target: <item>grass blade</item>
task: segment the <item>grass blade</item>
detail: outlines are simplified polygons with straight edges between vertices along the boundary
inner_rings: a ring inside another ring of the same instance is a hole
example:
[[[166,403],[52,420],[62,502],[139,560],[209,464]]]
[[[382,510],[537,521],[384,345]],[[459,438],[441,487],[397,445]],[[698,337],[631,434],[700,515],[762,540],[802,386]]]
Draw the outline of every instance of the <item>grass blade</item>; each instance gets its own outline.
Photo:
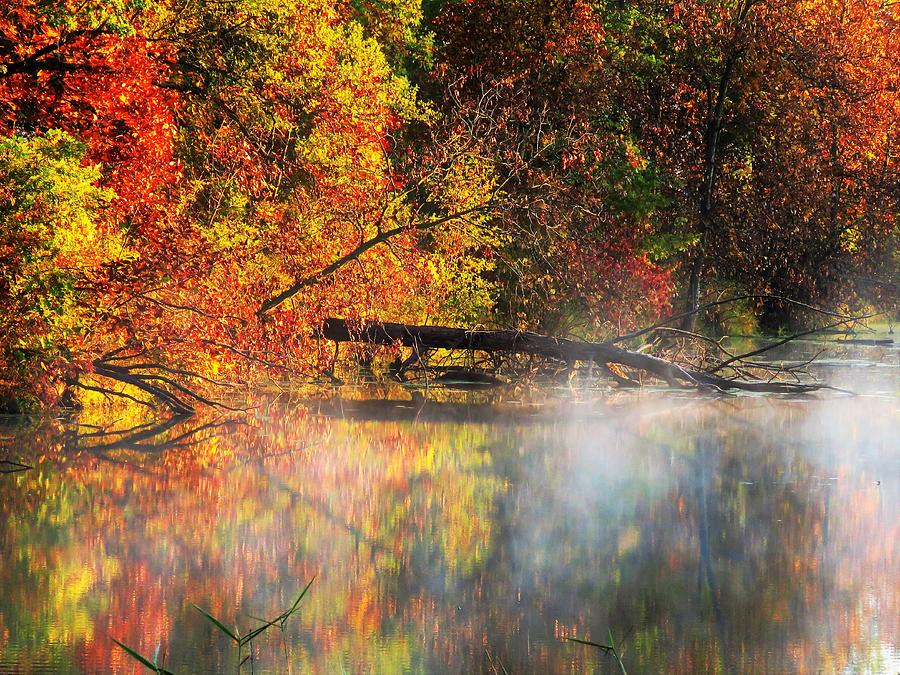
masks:
[[[594,647],[602,650],[607,653],[615,651],[613,647],[609,645],[605,645],[598,643],[586,640],[584,640],[572,637],[565,637],[566,640]]]
[[[114,638],[111,639],[124,650],[133,658],[155,672],[158,670],[157,665],[134,650],[125,645]]]
[[[287,619],[296,611],[300,603],[317,577],[314,575],[303,589],[290,609],[282,615],[281,622],[283,625]]]
[[[262,622],[262,625],[255,628],[241,638],[239,642],[240,645],[248,644],[259,635],[266,630],[274,625],[278,625],[283,629],[286,621],[292,614],[296,612],[302,600],[310,588],[316,577],[314,576],[307,584],[300,593],[291,607],[274,618],[270,620],[264,620],[257,617],[250,617]]]
[[[610,644],[606,645],[586,640],[584,640],[572,637],[565,637],[566,640],[598,648],[607,654],[611,654],[615,660],[622,674],[623,675],[627,675],[626,669],[616,648],[614,640],[610,629],[608,633]]]
[[[202,608],[194,604],[194,608],[197,610],[220,630],[232,639],[236,643],[240,645],[242,641],[241,638],[229,629],[217,619]]]
[[[621,671],[622,675],[627,675],[627,673],[614,639],[610,628],[608,632],[609,643],[611,647],[611,651]]]
[[[142,655],[114,638],[111,638],[116,644],[124,650],[127,654],[158,675],[176,675],[168,670],[159,666]]]
[[[260,634],[272,626],[277,625],[278,619],[269,621],[258,627],[241,637],[239,644],[242,646],[249,643]]]

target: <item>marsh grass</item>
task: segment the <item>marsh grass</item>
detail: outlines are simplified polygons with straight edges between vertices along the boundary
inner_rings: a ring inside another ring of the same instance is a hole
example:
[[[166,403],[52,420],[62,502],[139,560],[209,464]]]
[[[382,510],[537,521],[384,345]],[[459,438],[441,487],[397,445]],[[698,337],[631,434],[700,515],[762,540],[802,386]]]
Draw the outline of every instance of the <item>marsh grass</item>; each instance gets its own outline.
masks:
[[[620,670],[623,675],[628,675],[610,629],[608,633],[609,644],[604,645],[599,643],[572,637],[565,638],[566,640],[577,643],[594,647],[613,657]]]
[[[290,607],[272,619],[266,619],[250,616],[253,620],[261,624],[243,634],[236,628],[230,629],[220,620],[196,604],[192,606],[220,632],[227,636],[238,650],[238,659],[237,672],[249,661],[252,674],[254,661],[253,650],[253,640],[272,627],[277,627],[283,632],[287,620],[299,610],[301,602],[309,590],[316,577],[313,577],[306,585]],[[153,659],[148,658],[117,640],[113,637],[113,641],[131,657],[158,675],[177,675],[159,664],[158,659],[160,646],[158,644]],[[249,653],[244,655],[245,647]]]
[[[130,656],[137,661],[158,675],[176,675],[172,672],[158,664],[158,659],[160,647],[159,642],[152,661],[114,638],[111,639]]]

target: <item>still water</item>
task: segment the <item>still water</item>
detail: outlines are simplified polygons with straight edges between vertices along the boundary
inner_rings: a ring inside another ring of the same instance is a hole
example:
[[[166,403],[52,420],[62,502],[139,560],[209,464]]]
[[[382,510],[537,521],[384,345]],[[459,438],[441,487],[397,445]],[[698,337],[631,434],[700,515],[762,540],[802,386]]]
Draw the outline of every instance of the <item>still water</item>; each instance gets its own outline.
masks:
[[[633,673],[900,673],[900,382],[894,358],[871,368],[826,367],[826,377],[864,392],[855,398],[833,393],[803,398],[705,395],[652,391],[612,396],[574,389],[551,392],[537,405],[509,392],[488,405],[465,394],[422,403],[399,394],[340,392],[320,401],[265,400],[248,418],[208,420],[171,429],[161,437],[97,435],[96,421],[0,426],[0,457],[32,465],[32,470],[0,475],[0,673],[141,673],[112,637],[161,662],[177,674],[237,672],[238,652],[192,604],[245,631],[290,606],[304,584],[315,579],[297,614],[254,641],[254,673],[619,673],[610,657],[565,637],[619,642],[625,667]]]

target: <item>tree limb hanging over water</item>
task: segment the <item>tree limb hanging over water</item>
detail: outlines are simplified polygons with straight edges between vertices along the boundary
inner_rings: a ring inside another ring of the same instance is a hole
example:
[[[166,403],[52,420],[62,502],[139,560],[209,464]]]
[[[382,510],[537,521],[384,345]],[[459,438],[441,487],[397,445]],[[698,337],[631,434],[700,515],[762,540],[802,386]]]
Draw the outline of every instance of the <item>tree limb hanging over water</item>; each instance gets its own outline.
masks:
[[[315,336],[338,342],[353,342],[383,345],[401,345],[412,349],[413,353],[402,365],[401,372],[416,362],[425,369],[429,353],[439,349],[499,354],[523,354],[565,363],[588,362],[606,370],[622,386],[639,386],[638,382],[625,374],[622,369],[664,381],[669,385],[721,391],[739,390],[751,392],[801,394],[825,389],[848,392],[822,383],[802,380],[800,374],[816,357],[802,363],[776,363],[757,360],[762,354],[795,340],[843,326],[850,327],[875,315],[851,316],[803,305],[808,309],[837,320],[791,335],[744,353],[735,353],[725,348],[720,340],[667,325],[682,318],[682,314],[665,318],[643,329],[603,342],[590,342],[549,336],[527,331],[507,330],[476,330],[439,326],[424,326],[387,322],[369,322],[354,325],[340,318],[327,318]],[[162,404],[177,418],[191,417],[197,404],[232,411],[244,410],[200,394],[190,382],[231,388],[232,384],[211,379],[193,371],[170,367],[148,360],[143,350],[129,354],[123,347],[94,362],[91,375],[134,388],[151,398],[139,398],[127,392],[78,380],[69,381],[71,385],[111,396],[121,397],[154,408],[156,403]],[[647,346],[671,345],[673,339],[693,346],[692,350],[666,349],[663,357],[644,352]],[[637,350],[622,348],[619,343],[646,336],[652,340]],[[711,307],[739,300],[766,296],[740,296],[703,306]],[[447,374],[459,370],[458,366],[451,367],[442,369]],[[794,381],[785,381],[781,376],[790,376]],[[494,369],[502,362],[495,358]],[[486,378],[496,379],[484,373],[478,373]]]
[[[359,342],[385,345],[400,344],[417,352],[432,349],[460,350],[525,354],[561,360],[570,363],[588,361],[603,365],[614,364],[639,371],[666,382],[670,386],[683,385],[722,391],[733,390],[773,393],[802,393],[835,388],[819,383],[750,379],[742,375],[738,367],[734,378],[713,374],[725,366],[740,365],[751,367],[755,365],[745,360],[759,351],[744,355],[733,355],[709,368],[699,369],[693,365],[622,348],[607,342],[588,342],[548,336],[526,331],[506,330],[474,330],[437,326],[422,326],[385,322],[367,322],[356,328],[340,318],[330,318],[325,321],[321,331],[321,337],[338,342]]]

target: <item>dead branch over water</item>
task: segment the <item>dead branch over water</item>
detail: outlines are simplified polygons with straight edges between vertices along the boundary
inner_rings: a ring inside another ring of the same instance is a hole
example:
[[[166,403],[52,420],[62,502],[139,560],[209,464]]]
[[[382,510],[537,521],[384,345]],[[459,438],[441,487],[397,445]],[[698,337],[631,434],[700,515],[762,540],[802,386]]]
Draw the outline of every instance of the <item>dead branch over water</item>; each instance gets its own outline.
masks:
[[[702,368],[683,355],[665,358],[623,348],[609,342],[590,342],[553,337],[526,331],[504,330],[475,330],[438,326],[420,326],[387,322],[367,322],[355,327],[339,317],[325,320],[320,337],[337,342],[356,342],[384,345],[398,344],[412,349],[414,354],[423,354],[435,349],[478,351],[493,354],[500,352],[529,355],[562,361],[572,365],[578,362],[588,362],[601,366],[620,366],[662,380],[670,386],[685,386],[723,391],[734,390],[774,393],[805,393],[834,387],[819,383],[796,381],[791,382],[775,379],[775,375],[791,373],[791,367],[751,361],[753,357],[798,337],[816,332],[810,331],[780,340],[774,345],[743,354],[734,354],[717,345],[725,358],[704,358]],[[749,373],[753,369],[772,373],[769,379],[755,379]],[[708,341],[711,339],[685,332],[686,336]],[[731,377],[715,374],[720,371],[733,373]],[[837,323],[843,324],[855,319],[847,318]]]
[[[722,345],[722,340],[671,326],[683,318],[684,313],[668,317],[638,331],[603,342],[590,342],[514,330],[477,330],[440,326],[424,326],[387,322],[350,323],[340,318],[328,318],[316,333],[316,337],[334,341],[410,347],[412,354],[397,367],[400,374],[415,366],[422,369],[427,379],[433,372],[451,380],[458,375],[480,384],[499,383],[489,372],[451,366],[442,368],[428,363],[435,350],[478,352],[489,355],[489,370],[496,371],[512,355],[526,355],[548,364],[573,369],[579,361],[603,372],[621,386],[637,386],[649,377],[673,386],[720,391],[801,394],[834,387],[801,377],[815,357],[803,363],[788,364],[759,360],[767,352],[801,338],[842,327],[852,329],[858,323],[875,315],[853,316],[797,304],[826,318],[829,323],[781,338],[746,353],[736,353]],[[233,411],[240,410],[197,392],[195,383],[231,388],[233,384],[213,380],[196,372],[149,361],[141,350],[134,354],[113,352],[94,362],[94,384],[78,379],[70,385],[153,407],[160,403],[178,418],[193,416],[196,405]],[[769,297],[747,295],[708,303],[695,311],[742,300]],[[102,385],[101,379],[132,388],[134,394]],[[639,339],[647,340],[639,349],[627,349],[620,344]]]

